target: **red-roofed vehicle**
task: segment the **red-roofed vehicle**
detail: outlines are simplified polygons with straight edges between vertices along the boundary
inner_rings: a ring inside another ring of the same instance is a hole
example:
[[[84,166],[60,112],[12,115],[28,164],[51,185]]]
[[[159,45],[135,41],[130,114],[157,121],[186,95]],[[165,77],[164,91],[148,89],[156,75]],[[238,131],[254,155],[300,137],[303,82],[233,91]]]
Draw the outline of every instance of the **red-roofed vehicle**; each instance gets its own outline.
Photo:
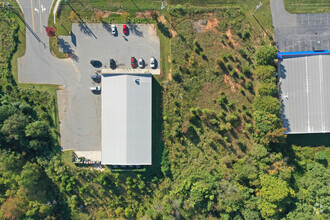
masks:
[[[126,35],[128,33],[127,26],[125,23],[123,26],[123,33]]]

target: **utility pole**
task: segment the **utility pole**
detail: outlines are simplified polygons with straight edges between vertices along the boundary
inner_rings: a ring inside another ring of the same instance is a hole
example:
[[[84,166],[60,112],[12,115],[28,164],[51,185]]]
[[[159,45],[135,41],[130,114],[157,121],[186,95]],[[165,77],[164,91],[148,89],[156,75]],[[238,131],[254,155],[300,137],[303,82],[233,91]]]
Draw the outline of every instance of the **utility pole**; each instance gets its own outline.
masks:
[[[261,2],[255,7],[257,8],[253,11],[252,16],[254,16],[254,13],[262,6],[262,2]]]

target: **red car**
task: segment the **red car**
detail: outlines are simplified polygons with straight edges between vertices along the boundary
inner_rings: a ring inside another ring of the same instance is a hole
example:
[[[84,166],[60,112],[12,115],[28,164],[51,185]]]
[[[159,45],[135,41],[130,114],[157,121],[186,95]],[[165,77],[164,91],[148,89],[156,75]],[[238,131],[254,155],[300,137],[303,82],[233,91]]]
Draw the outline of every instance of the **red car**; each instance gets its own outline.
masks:
[[[131,57],[131,66],[134,68],[138,67],[137,66],[137,61],[135,57]]]
[[[127,29],[127,25],[125,23],[123,26],[123,33],[126,35],[128,31]]]

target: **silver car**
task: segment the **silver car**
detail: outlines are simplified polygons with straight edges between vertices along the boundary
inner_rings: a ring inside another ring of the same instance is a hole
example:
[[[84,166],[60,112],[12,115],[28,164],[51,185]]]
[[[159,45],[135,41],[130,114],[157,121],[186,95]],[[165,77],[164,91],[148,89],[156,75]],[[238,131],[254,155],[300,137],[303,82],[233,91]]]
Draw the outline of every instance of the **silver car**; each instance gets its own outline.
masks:
[[[101,87],[100,86],[96,86],[94,87],[90,87],[90,90],[93,92],[97,92],[101,91]]]
[[[111,30],[113,35],[116,35],[117,33],[116,26],[115,25],[111,25]]]
[[[156,59],[153,57],[151,57],[150,62],[150,67],[154,69],[156,66]]]
[[[138,61],[138,65],[140,68],[144,68],[145,64],[144,60],[141,58],[140,57]]]

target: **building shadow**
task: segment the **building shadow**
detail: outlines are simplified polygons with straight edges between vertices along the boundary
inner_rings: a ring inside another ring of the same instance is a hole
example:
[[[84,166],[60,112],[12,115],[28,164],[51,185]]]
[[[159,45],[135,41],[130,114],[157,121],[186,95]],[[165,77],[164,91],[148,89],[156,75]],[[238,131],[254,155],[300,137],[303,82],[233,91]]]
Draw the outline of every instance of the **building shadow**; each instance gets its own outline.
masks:
[[[164,149],[164,144],[162,140],[161,134],[161,130],[163,130],[162,110],[162,87],[157,80],[153,77],[152,78],[152,166],[148,167],[146,173],[146,177],[151,178],[155,176],[161,177],[162,176],[161,171],[161,165],[162,157]]]
[[[330,133],[323,133],[319,134],[291,134],[287,136],[287,143],[291,145],[294,144],[294,145],[303,146],[308,146],[313,147],[324,146],[329,147],[330,145]]]

